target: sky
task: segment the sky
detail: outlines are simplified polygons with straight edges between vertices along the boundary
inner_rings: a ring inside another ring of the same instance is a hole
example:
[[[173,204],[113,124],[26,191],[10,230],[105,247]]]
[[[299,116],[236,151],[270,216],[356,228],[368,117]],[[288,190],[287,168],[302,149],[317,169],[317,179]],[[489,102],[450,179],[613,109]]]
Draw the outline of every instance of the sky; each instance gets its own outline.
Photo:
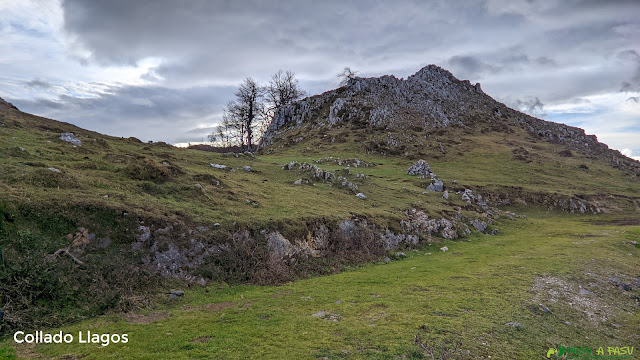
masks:
[[[249,76],[264,84],[280,69],[294,71],[302,88],[312,95],[338,87],[337,75],[345,65],[358,70],[361,77],[389,74],[405,78],[430,63],[449,69],[456,77],[482,83],[484,92],[512,107],[538,117],[583,128],[623,154],[640,160],[640,1],[560,0],[395,1],[227,0],[0,0],[0,96],[24,111],[67,122],[106,134],[179,144],[203,141],[214,128],[241,80]]]

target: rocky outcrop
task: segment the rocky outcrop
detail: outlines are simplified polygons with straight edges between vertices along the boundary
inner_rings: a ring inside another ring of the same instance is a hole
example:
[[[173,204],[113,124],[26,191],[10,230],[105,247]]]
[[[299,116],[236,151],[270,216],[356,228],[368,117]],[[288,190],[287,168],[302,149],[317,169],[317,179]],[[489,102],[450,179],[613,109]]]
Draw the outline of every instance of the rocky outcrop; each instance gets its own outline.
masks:
[[[410,167],[407,172],[408,175],[431,177],[435,177],[435,176],[427,162],[421,159],[422,160],[419,160]]]
[[[640,174],[640,162],[629,158],[599,142],[594,135],[587,135],[582,129],[562,124],[545,121],[522,113],[496,101],[482,91],[479,83],[473,85],[467,80],[458,80],[449,71],[434,65],[428,65],[406,79],[400,79],[388,75],[372,78],[353,78],[343,87],[301,100],[278,109],[262,140],[261,147],[271,146],[287,130],[300,129],[304,124],[320,127],[331,127],[348,122],[362,126],[402,131],[403,136],[389,134],[383,144],[388,147],[396,148],[415,143],[417,138],[411,135],[413,129],[439,129],[455,126],[476,131],[507,131],[508,125],[515,125],[533,136],[550,142],[564,145],[569,149],[577,151],[589,156],[599,156],[616,168],[625,169],[636,175]]]

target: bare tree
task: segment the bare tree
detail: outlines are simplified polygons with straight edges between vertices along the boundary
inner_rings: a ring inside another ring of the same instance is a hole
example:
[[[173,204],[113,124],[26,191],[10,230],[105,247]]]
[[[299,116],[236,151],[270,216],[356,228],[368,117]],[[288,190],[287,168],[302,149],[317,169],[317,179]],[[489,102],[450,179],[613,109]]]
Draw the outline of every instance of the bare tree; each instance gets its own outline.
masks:
[[[337,77],[342,80],[340,82],[340,86],[344,86],[345,85],[351,80],[357,78],[357,75],[359,71],[351,69],[350,67],[345,67],[337,76]]]
[[[273,75],[271,80],[266,87],[266,99],[272,111],[284,105],[286,105],[305,96],[306,92],[299,87],[298,81],[295,77],[295,73],[289,70],[285,72],[280,70]]]
[[[236,98],[228,103],[225,107],[222,122],[210,136],[210,140],[221,142],[228,146],[236,144],[251,150],[254,138],[254,129],[259,125],[258,121],[264,112],[264,89],[253,79],[248,77],[239,85],[238,90],[234,93]]]
[[[229,102],[225,107],[222,121],[209,136],[209,140],[213,143],[218,143],[226,147],[237,145],[251,149],[255,139],[261,137],[271,121],[277,109],[301,98],[307,94],[300,88],[294,72],[279,70],[272,78],[268,85],[261,87],[253,78],[246,78],[235,93],[235,100]]]

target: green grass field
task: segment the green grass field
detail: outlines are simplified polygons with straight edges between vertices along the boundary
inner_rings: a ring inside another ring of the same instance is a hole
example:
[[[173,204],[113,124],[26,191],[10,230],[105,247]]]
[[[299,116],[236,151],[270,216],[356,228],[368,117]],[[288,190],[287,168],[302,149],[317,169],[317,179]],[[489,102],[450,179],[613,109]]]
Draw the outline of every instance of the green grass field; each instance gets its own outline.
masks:
[[[9,338],[4,345],[15,349],[19,357],[103,359],[108,358],[149,359],[165,358],[182,359],[201,358],[240,359],[244,358],[303,359],[377,358],[381,359],[420,358],[424,355],[413,340],[419,333],[434,350],[435,358],[461,344],[452,359],[541,359],[549,348],[559,346],[638,346],[639,303],[640,249],[629,242],[640,240],[640,226],[595,225],[609,221],[608,216],[572,216],[543,212],[528,212],[526,218],[501,221],[499,236],[474,235],[468,241],[447,241],[433,244],[388,264],[369,264],[348,268],[338,274],[298,281],[280,286],[214,286],[189,288],[183,298],[146,310],[138,316],[114,315],[101,317],[51,331],[129,334],[129,343],[105,346],[82,344],[61,345],[15,346]],[[619,283],[632,283],[637,282],[631,291],[625,291]],[[331,314],[324,319],[311,315],[321,311]],[[521,327],[507,326],[508,322],[519,322]],[[448,246],[449,252],[439,252],[440,246]],[[581,295],[580,286],[591,294]],[[544,312],[539,304],[546,306],[550,312]]]

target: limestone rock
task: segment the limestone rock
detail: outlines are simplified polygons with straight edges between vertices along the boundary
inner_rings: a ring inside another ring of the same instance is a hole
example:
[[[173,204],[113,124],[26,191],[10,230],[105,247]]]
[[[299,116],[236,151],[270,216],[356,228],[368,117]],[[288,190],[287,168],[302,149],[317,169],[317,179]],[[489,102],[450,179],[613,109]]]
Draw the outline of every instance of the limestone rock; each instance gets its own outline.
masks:
[[[427,162],[421,159],[422,160],[419,160],[411,166],[408,170],[408,175],[422,175],[424,176],[429,175],[433,173],[430,167]]]
[[[62,133],[60,137],[61,140],[71,143],[74,145],[79,146],[81,146],[81,140],[76,137],[73,133]]]

